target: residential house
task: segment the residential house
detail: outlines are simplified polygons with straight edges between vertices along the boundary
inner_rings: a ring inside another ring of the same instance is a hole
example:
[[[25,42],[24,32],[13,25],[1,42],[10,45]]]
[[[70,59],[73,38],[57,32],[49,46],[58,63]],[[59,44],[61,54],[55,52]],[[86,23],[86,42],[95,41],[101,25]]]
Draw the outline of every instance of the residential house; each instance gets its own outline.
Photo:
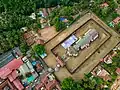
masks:
[[[47,8],[48,13],[49,15],[52,11],[52,8]]]
[[[20,49],[19,51],[19,47],[18,49],[17,47],[1,55],[0,56],[0,68],[1,68],[10,62],[14,59],[19,57],[21,54]]]
[[[36,39],[35,41],[37,45],[38,44],[44,45],[45,41],[44,43],[44,40],[40,39]]]
[[[43,43],[42,41],[44,40],[40,39],[39,40],[39,35],[33,31],[28,31],[26,32],[25,32],[23,36],[28,46],[30,46],[36,43],[44,44]]]
[[[115,81],[111,87],[111,89],[109,90],[120,90],[120,76],[118,76]]]
[[[108,81],[106,80],[111,80],[110,74],[104,69],[100,66],[96,67],[91,73],[95,76],[99,76],[97,77],[103,78],[101,79]]]
[[[103,58],[103,61],[107,64],[111,64],[112,62],[112,56],[111,55],[107,55],[107,56]]]
[[[41,17],[45,18],[57,7],[53,7],[51,8],[42,8],[42,10],[40,10],[41,8],[39,10],[37,14],[40,18]]]
[[[25,32],[23,36],[25,40],[29,47],[30,46],[34,44],[34,40],[36,37],[33,33],[32,31],[27,31],[29,32]]]
[[[112,22],[115,24],[115,25],[119,23],[120,21],[120,17],[115,18]]]
[[[11,82],[9,83],[13,83],[15,87],[19,90],[23,90],[24,88],[20,81],[17,77],[18,77],[18,75],[16,71],[16,69],[18,69],[23,63],[21,59],[21,57],[17,59],[13,59],[12,61],[5,65],[1,68],[0,69],[0,78],[5,79],[7,79]]]
[[[21,78],[21,81],[24,87],[27,87],[28,86],[28,88],[30,83],[32,83],[38,76],[37,72],[35,70],[33,67],[32,63],[29,60],[27,57],[24,57],[22,59],[24,63],[24,64],[20,66],[20,67],[17,69],[19,71],[19,76]],[[22,78],[21,77],[22,77]]]
[[[42,79],[41,77],[41,83],[36,86],[36,90],[53,90],[53,89],[57,90],[61,90],[59,83],[57,81],[53,75],[54,74],[46,74],[45,77],[44,75]]]
[[[46,18],[55,8],[56,7],[51,7],[53,8],[43,8],[42,11],[44,17]]]
[[[116,51],[111,51],[113,52],[109,52],[111,53],[107,55],[103,58],[99,60],[102,62],[105,62],[107,64],[111,64],[112,62],[112,57],[113,57],[117,54]]]

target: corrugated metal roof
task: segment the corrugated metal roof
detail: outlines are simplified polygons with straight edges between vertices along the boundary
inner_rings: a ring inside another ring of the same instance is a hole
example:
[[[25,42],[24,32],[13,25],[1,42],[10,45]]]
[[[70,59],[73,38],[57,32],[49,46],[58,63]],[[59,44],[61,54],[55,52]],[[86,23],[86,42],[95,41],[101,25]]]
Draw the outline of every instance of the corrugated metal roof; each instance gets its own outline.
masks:
[[[77,41],[77,37],[74,35],[71,36],[61,44],[65,49],[66,49],[71,46],[71,45]]]
[[[11,50],[1,55],[0,56],[0,68],[1,68],[10,62],[14,59],[15,59],[15,55],[14,51],[18,53],[20,56],[21,54],[21,53],[18,47],[16,47]]]
[[[12,72],[12,71],[18,69],[22,64],[23,66],[23,60],[22,62],[21,58],[17,59],[15,59],[10,62],[6,65],[4,67],[0,68],[0,77],[8,77],[6,76]],[[6,73],[7,73],[7,74],[6,75]]]
[[[0,56],[0,68],[7,64],[15,58],[11,52],[11,51],[8,52],[1,55]]]
[[[91,39],[93,39],[97,34],[98,36],[98,32],[94,29],[90,29],[89,31],[85,33],[85,36],[84,36],[78,40],[79,41],[75,44],[77,45],[74,45],[74,49],[75,47],[76,49],[90,43]]]
[[[78,47],[83,46],[90,43],[90,37],[91,36],[87,35],[81,39],[76,45],[80,46]]]

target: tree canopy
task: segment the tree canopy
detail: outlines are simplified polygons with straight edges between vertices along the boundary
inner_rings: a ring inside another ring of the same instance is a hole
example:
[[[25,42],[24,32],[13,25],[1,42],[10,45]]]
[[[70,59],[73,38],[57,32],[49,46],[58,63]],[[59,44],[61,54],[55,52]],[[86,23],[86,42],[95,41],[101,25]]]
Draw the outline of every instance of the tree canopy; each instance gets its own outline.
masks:
[[[62,85],[62,90],[85,90],[83,89],[82,88],[79,84],[80,83],[76,82],[70,77],[71,78],[67,78],[63,80]]]
[[[103,79],[102,79],[98,77],[91,77],[90,73],[88,74],[86,74],[84,78],[80,80],[76,81],[74,80],[70,77],[63,80],[61,84],[62,90],[103,90],[101,87],[102,84],[104,84]]]
[[[38,44],[34,46],[33,49],[39,56],[45,53],[45,47],[42,45]]]
[[[20,31],[21,28],[29,25],[35,22],[30,18],[27,16],[29,15],[33,12],[34,12],[36,8],[35,3],[31,0],[1,0],[0,3],[0,38],[3,38],[1,39],[0,40],[1,44],[0,45],[0,54],[1,54],[10,49],[16,46],[19,46],[24,48],[24,50],[22,49],[23,52],[27,51],[27,46],[22,36],[22,31]]]

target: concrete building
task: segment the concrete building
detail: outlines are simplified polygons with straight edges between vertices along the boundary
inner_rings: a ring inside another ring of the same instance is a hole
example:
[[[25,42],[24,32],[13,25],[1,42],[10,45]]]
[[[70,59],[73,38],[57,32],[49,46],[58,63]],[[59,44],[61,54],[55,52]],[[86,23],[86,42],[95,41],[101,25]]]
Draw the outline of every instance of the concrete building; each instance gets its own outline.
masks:
[[[59,83],[56,81],[54,75],[50,74],[47,74],[42,78],[41,83],[36,86],[36,90],[53,90],[53,89],[57,90],[61,90]]]
[[[76,44],[72,46],[76,49],[75,50],[79,51],[79,49],[84,49],[84,48],[89,46],[90,42],[91,42],[98,38],[98,33],[95,29],[92,29],[88,30],[82,38],[78,38],[80,39],[76,42]]]

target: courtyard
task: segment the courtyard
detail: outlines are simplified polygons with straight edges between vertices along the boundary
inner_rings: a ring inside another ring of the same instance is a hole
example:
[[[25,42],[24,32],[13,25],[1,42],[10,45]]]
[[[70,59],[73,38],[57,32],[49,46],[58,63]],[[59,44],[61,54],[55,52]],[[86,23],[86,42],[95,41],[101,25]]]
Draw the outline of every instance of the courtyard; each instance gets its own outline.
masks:
[[[60,45],[62,42],[76,31],[75,35],[78,36],[82,36],[87,30],[92,28],[93,29],[97,30],[98,34],[99,32],[99,37],[93,42],[91,43],[89,47],[81,51],[78,57],[72,57],[66,62],[66,66],[59,68],[61,69],[57,72],[55,72],[55,74],[60,81],[67,77],[72,77],[77,80],[83,78],[84,74],[90,72],[95,66],[99,64],[101,58],[102,58],[108,54],[120,41],[120,35],[118,34],[110,28],[96,16],[92,13],[88,13],[82,17],[72,25],[68,28],[65,30],[61,32],[55,37],[47,43],[45,45],[46,50],[48,55],[44,60],[47,64],[50,67],[55,68],[56,64],[57,64],[55,56],[51,51],[51,50],[55,49],[56,53],[57,51],[60,56],[65,52],[64,48]]]
[[[89,47],[80,51],[78,56],[76,57],[68,57],[67,61],[66,62],[66,66],[69,72],[70,70],[70,73],[74,73],[77,68],[81,65],[95,52],[105,41],[109,39],[110,35],[109,33],[105,32],[105,30],[94,21],[93,20],[89,20],[91,21],[86,22],[83,26],[76,30],[74,33],[75,36],[79,37],[83,36],[85,32],[86,32],[90,29],[94,29],[99,33],[99,37],[94,41],[91,43]],[[54,52],[59,53],[57,54],[61,57],[64,56],[64,55],[66,51],[66,49],[61,46],[61,43],[57,45],[53,50]]]

